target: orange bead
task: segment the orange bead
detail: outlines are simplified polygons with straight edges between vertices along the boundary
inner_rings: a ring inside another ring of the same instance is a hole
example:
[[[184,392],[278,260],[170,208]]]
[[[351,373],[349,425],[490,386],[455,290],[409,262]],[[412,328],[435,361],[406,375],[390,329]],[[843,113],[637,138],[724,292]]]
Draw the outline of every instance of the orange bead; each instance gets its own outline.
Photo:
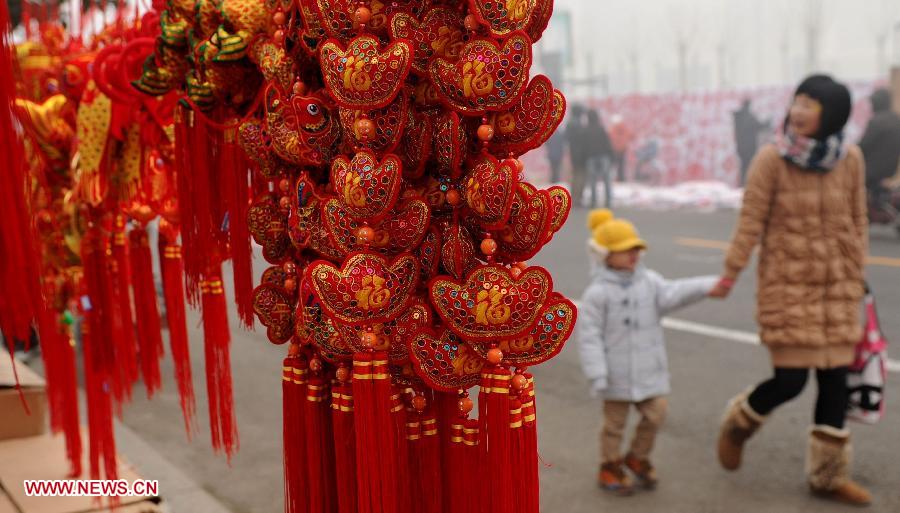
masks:
[[[355,130],[357,135],[361,140],[365,141],[369,139],[373,136],[375,128],[374,123],[370,119],[366,118],[362,118],[357,120],[355,124]]]
[[[498,365],[502,360],[504,355],[502,351],[498,348],[493,348],[487,351],[487,361],[493,365]]]
[[[286,17],[284,12],[282,11],[278,11],[273,15],[272,19],[273,23],[277,26],[282,26],[284,25],[286,21]]]
[[[365,226],[360,228],[357,232],[357,238],[365,243],[372,243],[375,239],[375,232],[371,227]]]
[[[527,385],[527,378],[521,374],[517,374],[512,378],[511,383],[513,389],[518,390],[523,390]]]
[[[425,397],[421,395],[415,395],[412,399],[411,403],[412,403],[413,408],[420,412],[424,411],[427,405],[427,401]]]
[[[282,44],[284,41],[285,37],[285,33],[283,30],[279,29],[274,32],[273,37],[274,41],[278,44]]]
[[[336,371],[335,376],[337,380],[341,382],[345,382],[349,380],[350,376],[350,370],[346,367],[341,365]]]
[[[284,281],[284,287],[288,292],[292,292],[296,290],[297,284],[296,285],[296,280],[292,278],[289,278]]]
[[[521,274],[522,274],[522,270],[519,268],[514,266],[509,269],[509,273],[514,279],[518,279]]]
[[[528,263],[524,261],[519,261],[521,262],[517,262],[513,265],[524,271],[528,267]]]
[[[323,365],[321,360],[317,358],[313,358],[309,363],[309,369],[314,372],[320,372],[322,369]]]
[[[477,134],[478,139],[484,142],[490,141],[494,135],[494,130],[492,126],[488,124],[483,124],[478,127]]]
[[[357,24],[363,25],[368,24],[372,17],[372,13],[370,9],[366,7],[360,7],[355,10],[354,17]]]
[[[306,88],[305,84],[301,81],[297,80],[299,81],[294,82],[292,86],[292,92],[297,95],[301,95],[305,93]]]
[[[476,16],[472,14],[468,14],[464,19],[464,26],[467,30],[471,31],[475,31],[479,29],[480,24]]]
[[[474,404],[472,400],[468,397],[463,397],[458,400],[458,408],[461,414],[465,415],[472,411]]]
[[[293,261],[286,261],[282,266],[283,271],[287,274],[290,275],[295,275],[297,270],[296,265]]]
[[[299,345],[295,343],[291,343],[289,349],[288,356],[291,357],[295,357],[300,355],[301,351],[301,349]]]
[[[284,178],[279,181],[279,188],[283,193],[287,193],[290,189],[290,181],[286,178]]]
[[[450,189],[446,194],[446,200],[449,205],[454,206],[458,206],[461,202],[461,197],[459,192],[455,189]]]
[[[279,204],[281,208],[286,210],[290,208],[290,197],[286,196],[282,196],[279,200]]]
[[[480,248],[482,253],[487,256],[491,256],[495,254],[497,250],[497,243],[493,239],[487,238],[489,239],[484,239],[481,243]]]
[[[378,337],[375,333],[371,332],[363,332],[360,336],[360,341],[363,346],[367,348],[373,348],[377,345],[378,341]]]

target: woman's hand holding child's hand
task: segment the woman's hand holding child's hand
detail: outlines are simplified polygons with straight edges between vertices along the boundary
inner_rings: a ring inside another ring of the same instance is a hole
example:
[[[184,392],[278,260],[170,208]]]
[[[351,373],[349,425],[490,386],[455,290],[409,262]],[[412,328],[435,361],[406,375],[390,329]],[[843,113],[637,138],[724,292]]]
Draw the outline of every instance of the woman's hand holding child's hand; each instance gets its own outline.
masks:
[[[723,299],[727,297],[730,293],[734,285],[734,281],[730,279],[723,277],[719,281],[713,288],[709,293],[709,297]]]

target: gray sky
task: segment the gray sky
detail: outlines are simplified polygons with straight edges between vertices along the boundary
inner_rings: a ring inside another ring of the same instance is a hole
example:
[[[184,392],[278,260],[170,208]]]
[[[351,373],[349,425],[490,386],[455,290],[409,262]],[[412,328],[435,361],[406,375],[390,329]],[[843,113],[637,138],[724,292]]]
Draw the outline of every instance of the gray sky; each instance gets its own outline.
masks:
[[[566,78],[578,80],[591,76],[607,75],[608,93],[621,93],[630,91],[653,92],[680,90],[684,83],[688,90],[713,90],[722,87],[748,87],[793,83],[810,71],[825,71],[847,81],[886,78],[891,62],[900,64],[900,19],[900,0],[555,0],[555,14],[547,33],[536,49],[536,53],[568,47],[571,41],[573,63],[566,70]],[[589,93],[588,86],[567,86],[568,93],[580,96]],[[816,40],[814,56],[808,53],[810,39]],[[566,13],[570,21],[571,36],[567,38]],[[602,95],[605,86],[598,84],[593,91]],[[685,72],[681,73],[681,56]]]

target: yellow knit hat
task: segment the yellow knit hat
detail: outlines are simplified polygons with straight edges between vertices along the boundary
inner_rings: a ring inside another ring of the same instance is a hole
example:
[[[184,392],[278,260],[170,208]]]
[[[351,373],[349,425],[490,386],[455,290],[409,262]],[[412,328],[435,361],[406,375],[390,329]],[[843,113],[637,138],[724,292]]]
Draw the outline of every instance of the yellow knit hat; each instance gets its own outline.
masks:
[[[606,208],[592,209],[588,214],[586,222],[588,229],[592,232],[601,225],[613,219],[614,216],[612,211]]]
[[[609,252],[617,252],[628,251],[635,248],[646,249],[647,245],[640,237],[636,229],[632,223],[623,219],[612,219],[596,227],[592,232],[592,241],[598,246]]]

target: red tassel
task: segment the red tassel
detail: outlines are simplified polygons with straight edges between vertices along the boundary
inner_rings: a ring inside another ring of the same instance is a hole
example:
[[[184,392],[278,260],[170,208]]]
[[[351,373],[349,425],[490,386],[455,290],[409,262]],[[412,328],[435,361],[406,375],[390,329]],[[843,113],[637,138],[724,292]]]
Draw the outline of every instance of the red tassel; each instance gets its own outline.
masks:
[[[252,329],[254,324],[254,314],[252,302],[253,285],[252,252],[247,218],[249,185],[248,176],[249,164],[244,153],[234,141],[234,129],[228,128],[225,132],[225,137],[221,159],[229,230],[229,245],[232,262],[235,300],[240,321],[247,329]]]
[[[308,475],[310,481],[309,490],[309,512],[336,513],[337,506],[333,443],[333,437],[329,407],[327,386],[321,374],[313,372],[310,376],[307,388],[306,420]]]
[[[482,477],[479,419],[466,419],[463,435],[464,452],[463,457],[463,481],[465,485],[462,492],[464,504],[462,511],[468,513],[480,513],[485,511],[485,501],[483,494],[485,487]]]
[[[414,410],[407,410],[406,432],[405,436],[407,457],[405,460],[409,462],[408,474],[409,478],[408,493],[402,495],[410,497],[410,504],[404,505],[403,512],[425,512],[425,495],[430,492],[425,486],[426,478],[423,474],[424,470],[424,460],[425,456],[423,446],[420,414]]]
[[[441,451],[437,419],[432,410],[422,417],[421,424],[421,458],[420,470],[422,477],[423,499],[421,511],[425,513],[441,513],[443,502],[442,484]]]
[[[174,227],[161,219],[160,224],[158,246],[170,344],[181,408],[188,438],[192,438],[196,406],[195,394],[193,389],[192,372],[184,302],[183,269],[181,246],[177,244],[177,233]]]
[[[357,513],[356,452],[354,428],[354,400],[351,387],[348,383],[337,381],[332,390],[332,414],[336,478],[337,506],[338,513]]]
[[[230,359],[230,336],[227,313],[227,308],[220,271],[216,269],[200,283],[202,308],[207,389],[212,447],[217,451],[224,451],[229,461],[239,446],[238,432],[234,412],[232,382]]]
[[[112,301],[117,305],[120,322],[116,325],[120,328],[116,336],[116,353],[120,378],[126,386],[126,392],[129,399],[133,384],[138,381],[140,371],[138,364],[137,341],[135,337],[135,325],[132,311],[131,292],[131,271],[129,263],[129,254],[125,236],[125,220],[123,215],[117,215],[114,222],[112,248],[112,256],[115,268],[113,275],[115,299]]]
[[[159,361],[163,353],[163,345],[155,284],[153,276],[152,259],[148,241],[148,236],[145,227],[136,227],[129,233],[131,266],[135,304],[137,315],[137,336],[141,369],[148,398],[152,398],[153,394],[161,387],[161,379]]]
[[[518,398],[514,398],[509,401],[510,405],[510,428],[511,432],[510,439],[510,461],[509,470],[514,490],[513,489],[514,508],[517,513],[525,511],[527,506],[530,491],[526,488],[529,484],[526,478],[527,468],[525,461],[527,457],[527,450],[524,433],[522,417],[522,404]]]
[[[308,366],[306,361],[302,356],[297,345],[292,345],[288,357],[284,360],[282,370],[283,412],[283,428],[285,507],[285,513],[309,513],[309,481],[308,477],[306,447],[307,441],[305,412]]]
[[[16,86],[13,76],[12,46],[10,39],[8,2],[0,6],[0,75],[8,78],[0,81],[0,171],[0,252],[0,280],[5,290],[15,292],[0,294],[0,329],[10,345],[16,339],[26,341],[30,339],[32,326],[43,308],[41,289],[40,258],[34,233],[33,222],[26,198],[26,172],[22,138],[13,117]],[[22,18],[27,33],[31,32],[27,17],[27,3],[23,3]]]
[[[51,420],[51,427],[54,433],[63,433],[66,445],[66,451],[70,466],[69,477],[79,477],[82,471],[82,444],[78,406],[78,387],[74,347],[75,343],[70,334],[68,326],[64,327],[59,321],[57,315],[47,308],[43,308],[39,320],[39,330],[41,334],[42,356],[44,361]]]
[[[355,422],[358,501],[359,513],[381,513],[376,504],[381,504],[380,489],[377,482],[378,477],[375,466],[379,461],[378,448],[375,437],[374,386],[372,378],[372,353],[355,353],[353,364],[352,389],[354,399],[354,410]]]
[[[466,508],[466,497],[468,493],[466,480],[467,474],[471,469],[465,465],[466,452],[463,433],[466,418],[460,415],[451,422],[447,438],[447,456],[441,461],[446,461],[445,472],[445,492],[444,497],[446,502],[445,511],[456,513],[470,513]]]
[[[408,419],[411,418],[405,404],[403,392],[395,387],[391,395],[391,418],[393,426],[393,438],[397,441],[396,450],[397,469],[395,474],[396,488],[402,492],[397,495],[397,513],[413,513],[417,511],[414,505],[417,500],[413,476],[415,472],[413,462],[413,442],[409,440]]]
[[[106,260],[106,241],[99,235],[99,228],[94,228],[87,233],[82,241],[82,259],[87,287],[86,306],[87,321],[82,326],[82,333],[85,385],[88,404],[89,451],[90,475],[92,479],[100,479],[101,465],[105,479],[117,479],[117,471],[115,444],[113,433],[112,399],[115,392],[112,369],[115,364],[108,296],[110,290]]]
[[[533,376],[529,373],[524,373],[527,380],[527,386],[523,391],[522,411],[524,450],[524,467],[525,471],[523,489],[527,492],[525,501],[520,512],[525,513],[538,513],[540,508],[539,489],[539,477],[537,431],[536,426],[536,408]]]
[[[482,458],[483,481],[485,487],[482,491],[484,500],[489,506],[488,511],[495,513],[510,513],[514,510],[512,482],[509,470],[510,445],[509,392],[510,371],[500,366],[494,366],[484,371],[482,379],[482,394],[485,404],[479,404],[480,416],[480,451]],[[481,396],[478,403],[482,402]]]

